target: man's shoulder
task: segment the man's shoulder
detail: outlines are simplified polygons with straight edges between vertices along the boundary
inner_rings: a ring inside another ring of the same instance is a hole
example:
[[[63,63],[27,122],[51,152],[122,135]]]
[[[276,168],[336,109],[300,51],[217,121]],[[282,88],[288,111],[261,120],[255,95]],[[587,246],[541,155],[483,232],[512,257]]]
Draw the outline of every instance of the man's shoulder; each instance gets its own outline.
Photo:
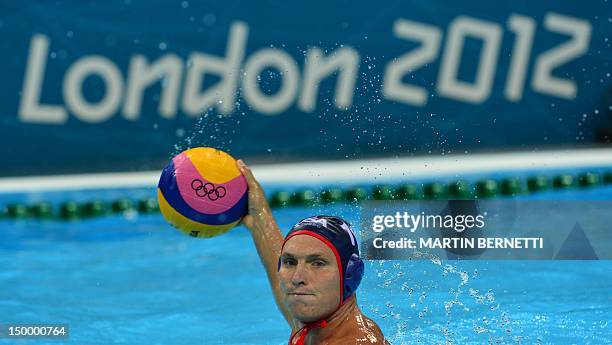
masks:
[[[341,337],[335,339],[331,342],[324,344],[327,345],[375,345],[389,345],[389,342],[387,341],[382,333],[375,334],[371,333],[364,332],[356,335],[354,334]]]
[[[344,334],[340,337],[334,340],[334,342],[328,345],[342,345],[357,344],[361,345],[365,344],[372,345],[382,345],[389,344],[379,326],[373,320],[362,314],[356,316],[355,330],[349,334]]]

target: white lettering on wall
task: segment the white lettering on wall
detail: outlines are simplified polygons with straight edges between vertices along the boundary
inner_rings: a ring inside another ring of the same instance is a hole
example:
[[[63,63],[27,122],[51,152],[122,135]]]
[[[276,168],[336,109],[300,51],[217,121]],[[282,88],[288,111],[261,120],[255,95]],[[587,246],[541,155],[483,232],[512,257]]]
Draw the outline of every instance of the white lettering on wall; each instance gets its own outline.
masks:
[[[43,35],[37,34],[32,37],[27,64],[27,66],[19,111],[19,117],[22,122],[30,123],[55,124],[61,124],[67,121],[67,113],[62,106],[44,105],[40,103],[40,95],[42,91],[43,81],[47,56],[49,47],[49,39]]]

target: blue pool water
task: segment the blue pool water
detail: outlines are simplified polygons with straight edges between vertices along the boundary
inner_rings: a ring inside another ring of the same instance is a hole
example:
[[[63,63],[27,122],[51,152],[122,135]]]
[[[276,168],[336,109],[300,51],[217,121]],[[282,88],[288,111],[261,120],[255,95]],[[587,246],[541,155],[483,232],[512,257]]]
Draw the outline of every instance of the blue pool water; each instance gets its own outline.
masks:
[[[129,214],[75,222],[0,220],[0,323],[66,323],[70,328],[69,340],[0,340],[0,344],[198,344],[286,344],[290,331],[275,306],[266,277],[247,230],[239,227],[220,237],[209,239],[197,239],[185,236],[168,226],[160,215]],[[429,261],[371,261],[366,263],[366,275],[358,293],[358,301],[364,313],[376,321],[393,344],[609,344],[612,322],[612,261]],[[282,209],[275,212],[280,225],[285,231],[296,221],[308,215],[323,213],[341,215],[357,226],[359,213],[355,206],[342,206]],[[612,187],[583,191],[551,192],[533,196],[585,199],[612,199]],[[124,190],[107,192],[111,195],[126,194]],[[151,191],[134,191],[135,196]]]

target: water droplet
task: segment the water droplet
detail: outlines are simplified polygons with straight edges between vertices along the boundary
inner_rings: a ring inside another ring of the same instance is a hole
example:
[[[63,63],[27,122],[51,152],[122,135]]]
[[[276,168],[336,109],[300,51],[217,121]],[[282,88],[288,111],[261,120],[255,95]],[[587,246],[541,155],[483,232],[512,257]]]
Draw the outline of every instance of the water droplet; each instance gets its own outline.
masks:
[[[205,15],[204,16],[202,20],[203,22],[206,26],[211,26],[215,24],[216,20],[216,16],[214,14],[210,13],[209,13]]]

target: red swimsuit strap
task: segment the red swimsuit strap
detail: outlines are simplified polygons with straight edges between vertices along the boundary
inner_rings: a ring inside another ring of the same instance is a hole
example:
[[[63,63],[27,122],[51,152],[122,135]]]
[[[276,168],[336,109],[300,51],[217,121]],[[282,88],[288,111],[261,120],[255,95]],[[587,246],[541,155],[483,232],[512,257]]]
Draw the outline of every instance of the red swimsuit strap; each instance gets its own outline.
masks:
[[[321,321],[311,322],[313,323],[308,323],[303,327],[293,334],[289,340],[289,345],[303,345],[305,344],[305,340],[308,333],[311,329],[318,328],[324,328],[328,325],[326,320],[319,320]],[[297,334],[301,334],[300,335],[295,344],[292,343],[294,338]]]

